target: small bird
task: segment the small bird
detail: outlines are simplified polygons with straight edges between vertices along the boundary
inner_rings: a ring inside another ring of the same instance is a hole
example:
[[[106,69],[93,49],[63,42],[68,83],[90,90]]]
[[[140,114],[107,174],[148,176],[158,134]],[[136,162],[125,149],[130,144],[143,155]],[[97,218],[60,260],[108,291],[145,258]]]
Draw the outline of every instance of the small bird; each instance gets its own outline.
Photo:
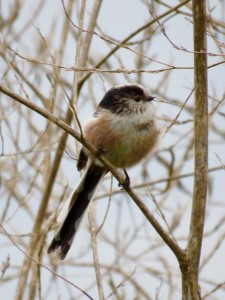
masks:
[[[154,112],[152,101],[154,97],[150,96],[144,88],[138,84],[123,84],[114,87],[107,91],[92,118],[82,129],[84,138],[96,148],[98,152],[106,158],[113,165],[124,170],[126,177],[126,182],[129,186],[129,178],[126,169],[138,163],[151,152],[157,142],[159,132],[155,123]],[[88,206],[101,179],[108,171],[104,165],[98,160],[98,156],[93,156],[86,148],[82,147],[78,158],[77,167],[78,171],[86,169],[77,187],[73,192],[69,200],[70,202],[66,209],[68,213],[48,248],[48,253],[56,251],[61,259],[65,258],[71,246],[79,225]]]

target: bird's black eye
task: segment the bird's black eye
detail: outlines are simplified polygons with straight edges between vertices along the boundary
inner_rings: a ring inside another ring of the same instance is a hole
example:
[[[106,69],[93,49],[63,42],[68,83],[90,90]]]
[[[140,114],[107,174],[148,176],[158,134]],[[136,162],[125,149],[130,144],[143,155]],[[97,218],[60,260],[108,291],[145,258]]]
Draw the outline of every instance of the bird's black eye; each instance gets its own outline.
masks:
[[[134,100],[137,102],[139,102],[143,99],[139,96],[136,96]]]

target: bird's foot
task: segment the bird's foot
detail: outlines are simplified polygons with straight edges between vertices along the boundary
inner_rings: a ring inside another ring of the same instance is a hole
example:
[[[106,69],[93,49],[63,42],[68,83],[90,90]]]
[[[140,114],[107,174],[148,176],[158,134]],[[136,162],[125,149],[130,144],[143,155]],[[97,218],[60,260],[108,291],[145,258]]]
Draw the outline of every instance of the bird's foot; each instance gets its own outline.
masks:
[[[130,178],[126,170],[124,168],[123,170],[125,175],[125,179],[123,183],[122,184],[120,183],[117,185],[120,187],[122,187],[121,190],[128,188],[130,185]]]

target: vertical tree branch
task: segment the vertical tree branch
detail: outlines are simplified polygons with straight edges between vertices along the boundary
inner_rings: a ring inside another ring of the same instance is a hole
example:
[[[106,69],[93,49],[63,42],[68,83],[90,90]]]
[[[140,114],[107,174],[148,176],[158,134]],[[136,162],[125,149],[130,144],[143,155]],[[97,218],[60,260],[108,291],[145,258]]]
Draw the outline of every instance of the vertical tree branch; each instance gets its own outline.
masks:
[[[33,229],[33,235],[30,242],[28,249],[28,254],[33,257],[37,251],[37,246],[39,238],[39,235],[41,231],[41,227],[45,218],[48,204],[50,197],[54,184],[64,151],[66,145],[68,133],[64,132],[61,137],[59,142],[49,175],[46,181],[46,185],[43,192],[43,196],[41,202]],[[24,293],[25,291],[24,286],[26,286],[31,265],[31,261],[26,257],[24,260],[23,267],[21,270],[17,286],[15,299],[19,300],[23,299]],[[95,2],[94,9],[90,17],[89,30],[93,30],[94,26],[95,26],[97,17],[101,6],[99,3],[101,1],[97,0]],[[85,53],[82,54],[82,61],[86,62],[91,40],[90,36],[86,37],[87,43],[85,43]],[[65,123],[70,124],[72,121],[73,114],[69,106],[65,119]],[[68,16],[72,14],[73,1],[68,2]],[[34,284],[30,290],[30,299],[32,299],[35,294],[36,287]],[[64,36],[64,44],[68,34],[69,27],[65,25],[65,29],[66,31],[62,33]],[[74,91],[73,89],[71,98],[74,98]],[[65,19],[65,24],[67,24],[69,20]],[[78,86],[78,94],[81,87],[82,86]],[[37,276],[34,274],[35,278]]]
[[[95,227],[94,219],[92,209],[92,205],[88,211],[88,216],[90,227],[92,243],[92,250],[94,263],[96,280],[97,285],[98,289],[99,300],[103,300],[105,299],[104,294],[102,279],[100,267],[98,250],[97,245],[97,231]]]
[[[187,249],[187,255],[189,259],[188,269],[183,279],[183,286],[184,290],[183,299],[200,299],[200,295],[198,283],[199,261],[200,261],[201,249],[204,225],[207,190],[208,155],[208,117],[207,94],[207,76],[206,33],[206,4],[205,0],[193,0],[193,7],[194,39],[194,43],[195,85],[195,116],[194,120],[195,140],[195,169],[194,184],[193,201],[191,218],[189,238]]]
[[[48,204],[50,197],[54,184],[63,154],[63,150],[65,147],[67,139],[67,134],[64,132],[61,137],[52,165],[49,175],[46,180],[46,186],[43,191],[43,195],[40,204],[37,214],[33,229],[33,235],[31,239],[30,243],[28,247],[28,255],[37,257],[39,249],[38,247],[40,238],[41,227],[45,218]],[[23,299],[25,290],[24,288],[28,280],[28,275],[30,271],[32,262],[29,257],[25,257],[24,260],[23,267],[21,270],[17,286],[15,298],[18,300]],[[29,299],[33,299],[35,296],[37,286],[34,277],[36,278],[36,269],[41,266],[33,266],[31,277],[32,284],[29,285]],[[70,27],[66,25],[70,23],[65,19],[64,28],[62,35],[64,43],[66,42],[68,36],[69,28]],[[68,124],[70,124],[72,119],[72,114],[69,109],[64,121]],[[71,14],[73,5],[73,1],[70,1],[68,5],[69,14]],[[60,51],[62,55],[63,55],[63,51]],[[60,60],[63,59],[61,55]]]

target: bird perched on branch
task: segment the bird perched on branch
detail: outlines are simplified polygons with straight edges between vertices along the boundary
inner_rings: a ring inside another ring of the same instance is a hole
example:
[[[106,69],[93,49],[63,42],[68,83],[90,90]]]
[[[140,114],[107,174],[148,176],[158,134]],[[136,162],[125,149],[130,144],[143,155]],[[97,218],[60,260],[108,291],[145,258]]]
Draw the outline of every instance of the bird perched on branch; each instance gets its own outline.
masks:
[[[90,143],[113,165],[124,170],[126,177],[126,184],[129,185],[129,178],[125,169],[138,163],[151,152],[157,142],[158,132],[154,117],[154,111],[152,101],[154,97],[150,96],[144,88],[137,84],[124,84],[118,85],[110,89],[104,96],[91,120],[83,127],[83,137]],[[54,237],[48,249],[48,254],[57,250],[60,258],[64,259],[71,246],[79,225],[86,210],[102,177],[108,172],[107,168],[99,161],[97,156],[93,156],[86,148],[82,147],[78,158],[77,167],[79,171],[86,168],[84,173],[77,187],[73,192],[69,200],[69,204],[66,209],[66,215],[63,222]]]

